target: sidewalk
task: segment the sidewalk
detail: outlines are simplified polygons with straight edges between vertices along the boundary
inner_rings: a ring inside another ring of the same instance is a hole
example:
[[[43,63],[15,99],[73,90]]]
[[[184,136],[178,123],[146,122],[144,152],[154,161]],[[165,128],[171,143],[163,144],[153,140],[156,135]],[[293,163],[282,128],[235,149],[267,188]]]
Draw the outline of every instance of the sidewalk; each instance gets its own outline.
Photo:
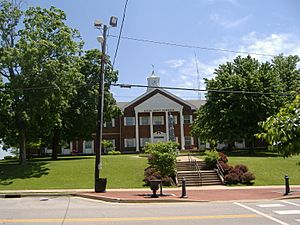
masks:
[[[288,195],[284,195],[285,191],[285,187],[281,186],[245,187],[236,187],[216,186],[211,187],[187,187],[186,192],[187,198],[181,198],[182,190],[178,188],[163,188],[163,194],[168,196],[161,196],[158,198],[151,198],[152,191],[150,189],[120,190],[109,190],[105,193],[85,192],[80,192],[75,195],[78,196],[112,202],[142,203],[149,202],[199,202],[222,201],[230,201],[253,200],[278,199],[296,198],[300,198],[300,186],[291,186],[291,191]],[[159,190],[157,193],[160,194]]]
[[[163,188],[163,194],[167,196],[161,196],[158,198],[151,198],[152,191],[148,188],[138,189],[109,189],[104,193],[95,193],[93,189],[49,190],[34,190],[4,191],[0,191],[0,198],[15,197],[44,196],[66,196],[68,195],[77,196],[111,202],[136,203],[170,202],[199,202],[222,201],[231,201],[254,200],[279,199],[296,198],[300,198],[300,186],[290,186],[291,191],[288,195],[284,195],[285,191],[284,185],[280,186],[270,186],[236,187],[216,186],[194,187],[187,187],[186,192],[187,198],[180,198],[182,194],[181,188]],[[159,195],[160,191],[157,192]]]

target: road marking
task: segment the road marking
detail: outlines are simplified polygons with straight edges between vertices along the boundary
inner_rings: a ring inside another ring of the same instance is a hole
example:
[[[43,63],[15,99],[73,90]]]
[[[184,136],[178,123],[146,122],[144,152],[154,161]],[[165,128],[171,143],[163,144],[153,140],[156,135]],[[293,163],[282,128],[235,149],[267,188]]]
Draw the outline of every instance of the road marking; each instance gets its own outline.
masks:
[[[300,210],[284,210],[280,211],[273,211],[276,213],[282,215],[289,215],[296,214],[300,214]]]
[[[289,224],[275,218],[261,212],[250,207],[240,203],[236,202],[233,204],[235,204],[246,209],[247,209],[260,215],[273,221],[283,225],[289,225]]]
[[[281,200],[281,201],[291,205],[299,206],[300,208],[300,204],[294,203],[295,202],[290,202],[285,200]]]
[[[254,218],[259,217],[255,214],[237,214],[235,215],[222,215],[200,216],[173,216],[151,217],[144,217],[112,218],[67,218],[63,221],[66,222],[101,222],[106,221],[104,222],[123,221],[157,221],[178,220],[197,220],[218,219],[225,219],[246,218]],[[0,223],[48,223],[61,222],[62,220],[63,219],[53,218],[54,219],[48,218],[44,218],[46,219],[0,219]]]
[[[262,208],[275,207],[284,207],[284,205],[280,204],[260,204],[262,205],[257,205],[257,206]]]

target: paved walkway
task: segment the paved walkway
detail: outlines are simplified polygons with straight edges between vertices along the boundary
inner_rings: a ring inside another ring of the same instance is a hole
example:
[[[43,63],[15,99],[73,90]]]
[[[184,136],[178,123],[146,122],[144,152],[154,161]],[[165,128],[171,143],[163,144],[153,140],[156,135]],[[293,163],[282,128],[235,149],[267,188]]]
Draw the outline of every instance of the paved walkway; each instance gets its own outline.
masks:
[[[288,195],[284,195],[285,191],[285,186],[277,187],[234,187],[216,186],[211,187],[187,187],[186,192],[187,198],[181,198],[182,194],[182,190],[178,188],[164,188],[162,193],[167,196],[161,196],[158,198],[150,198],[151,193],[152,193],[150,189],[132,190],[109,190],[105,193],[85,192],[76,193],[79,196],[97,199],[114,202],[182,202],[186,201],[193,202],[220,201],[229,201],[252,200],[275,199],[296,198],[300,198],[300,186],[295,186],[291,187],[291,191]]]
[[[62,195],[72,195],[112,202],[142,203],[149,202],[186,202],[184,201],[193,202],[220,201],[231,201],[254,200],[277,199],[296,198],[300,198],[300,186],[291,186],[291,191],[288,195],[284,195],[285,191],[285,187],[283,186],[270,186],[238,187],[215,186],[195,187],[187,187],[186,192],[187,198],[181,198],[182,192],[181,188],[163,188],[163,193],[166,196],[161,196],[158,198],[151,198],[150,196],[152,193],[150,188],[136,189],[109,189],[104,193],[95,193],[92,189],[60,190],[40,190],[0,191],[0,197],[8,197],[12,196],[16,197],[39,196]]]

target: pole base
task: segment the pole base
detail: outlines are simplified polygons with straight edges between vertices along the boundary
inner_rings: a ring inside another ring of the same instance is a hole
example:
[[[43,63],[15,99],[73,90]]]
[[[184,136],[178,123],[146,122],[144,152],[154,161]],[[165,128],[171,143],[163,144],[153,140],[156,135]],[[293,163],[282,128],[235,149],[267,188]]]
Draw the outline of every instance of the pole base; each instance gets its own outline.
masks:
[[[95,192],[98,193],[102,193],[106,192],[106,190],[107,178],[96,178],[95,183]]]

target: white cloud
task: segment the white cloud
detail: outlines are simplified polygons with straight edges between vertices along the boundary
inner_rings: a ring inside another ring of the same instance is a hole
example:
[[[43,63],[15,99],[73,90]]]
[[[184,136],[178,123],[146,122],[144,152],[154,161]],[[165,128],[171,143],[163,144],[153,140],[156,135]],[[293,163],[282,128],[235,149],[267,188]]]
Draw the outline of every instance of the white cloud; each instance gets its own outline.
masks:
[[[273,55],[277,55],[281,53],[285,55],[300,55],[300,37],[296,37],[290,34],[275,33],[264,36],[259,35],[254,32],[252,32],[240,38],[240,43],[236,43],[237,49],[231,49],[240,52],[249,52]],[[170,77],[168,86],[182,87],[187,88],[198,88],[199,86],[197,82],[197,71],[195,58],[191,56],[185,59],[174,59],[167,61],[173,63],[169,63],[167,68],[163,69],[166,71],[166,77]],[[232,61],[236,57],[239,55],[246,56],[245,54],[226,52],[220,52],[220,54],[216,54],[215,58],[209,62],[205,62],[201,60],[197,59],[200,81],[200,88],[205,89],[203,78],[213,79],[214,75],[214,71],[221,64]],[[184,98],[188,95],[192,98],[197,96],[197,92],[171,91]],[[264,62],[272,59],[272,56],[254,55],[250,55],[262,62]],[[174,63],[180,61],[180,66],[175,67],[174,65],[179,65],[179,63]],[[224,46],[229,46],[225,44]]]
[[[177,68],[182,66],[185,62],[185,60],[181,59],[171,59],[173,60],[169,60],[164,63],[169,64],[170,67],[173,68]]]
[[[246,23],[252,16],[253,15],[249,15],[251,14],[245,16],[241,18],[239,18],[235,20],[230,20],[221,16],[221,15],[217,13],[213,13],[210,15],[210,19],[214,22],[219,24],[225,28],[227,29],[234,28],[238,27]]]

